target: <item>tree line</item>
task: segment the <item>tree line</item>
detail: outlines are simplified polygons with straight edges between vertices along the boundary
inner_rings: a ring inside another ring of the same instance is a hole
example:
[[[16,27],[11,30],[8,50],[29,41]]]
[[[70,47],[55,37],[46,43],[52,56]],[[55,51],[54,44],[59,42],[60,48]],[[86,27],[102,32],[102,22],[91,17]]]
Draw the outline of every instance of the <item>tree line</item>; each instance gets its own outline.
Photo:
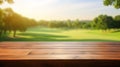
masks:
[[[95,18],[91,21],[81,21],[77,19],[78,20],[68,20],[64,21],[66,20],[62,21],[47,21],[43,20],[39,21],[39,25],[43,27],[54,28],[65,28],[74,29],[78,28],[85,29],[97,29],[106,30],[115,29],[119,29],[120,27],[120,15],[115,16],[114,18],[111,16],[103,15],[99,15],[99,16]]]
[[[15,37],[16,33],[16,31],[26,31],[28,27],[29,28],[37,25],[37,23],[34,19],[30,19],[26,17],[19,15],[21,14],[15,13],[11,8],[7,8],[5,9],[0,9],[0,37],[1,37],[8,34],[9,33],[13,32],[13,37]]]
[[[42,27],[55,28],[66,28],[70,29],[83,28],[81,29],[85,28],[89,28],[90,26],[89,27],[90,23],[91,22],[93,21],[86,21],[88,20],[82,21],[81,21],[77,19],[76,20],[72,20],[68,19],[68,20],[59,21],[55,20],[51,21],[41,20],[37,23]]]

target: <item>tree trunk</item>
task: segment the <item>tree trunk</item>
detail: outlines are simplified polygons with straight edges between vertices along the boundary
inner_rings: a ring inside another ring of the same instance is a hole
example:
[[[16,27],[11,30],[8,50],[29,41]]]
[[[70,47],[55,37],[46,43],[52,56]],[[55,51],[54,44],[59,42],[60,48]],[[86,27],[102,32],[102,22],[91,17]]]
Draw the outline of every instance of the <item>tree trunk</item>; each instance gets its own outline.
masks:
[[[16,37],[16,30],[14,30],[13,33],[13,37]]]
[[[2,36],[2,30],[0,30],[0,39]]]

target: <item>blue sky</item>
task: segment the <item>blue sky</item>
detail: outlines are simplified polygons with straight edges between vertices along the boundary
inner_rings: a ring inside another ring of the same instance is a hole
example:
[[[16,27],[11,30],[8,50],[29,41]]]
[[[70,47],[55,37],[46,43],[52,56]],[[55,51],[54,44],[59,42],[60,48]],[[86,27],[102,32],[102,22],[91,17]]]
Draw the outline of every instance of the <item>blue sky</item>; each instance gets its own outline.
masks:
[[[70,19],[74,20],[75,19],[86,20],[90,20],[97,16],[101,14],[106,14],[112,16],[118,15],[119,14],[120,16],[120,9],[116,9],[110,6],[108,7],[104,6],[102,2],[104,0],[14,0],[15,2],[14,4],[10,5],[6,3],[1,6],[4,7],[9,7],[13,8],[13,10],[20,14],[22,14],[22,15],[27,17],[36,19],[37,20],[65,20]]]

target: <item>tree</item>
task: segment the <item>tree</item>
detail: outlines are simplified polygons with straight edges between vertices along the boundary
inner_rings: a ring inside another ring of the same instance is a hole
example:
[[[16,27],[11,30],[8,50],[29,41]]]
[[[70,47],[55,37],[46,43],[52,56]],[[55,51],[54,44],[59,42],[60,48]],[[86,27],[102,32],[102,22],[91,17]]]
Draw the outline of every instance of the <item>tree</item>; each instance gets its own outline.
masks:
[[[4,23],[3,21],[4,15],[4,13],[2,9],[0,9],[0,38],[2,36]]]
[[[116,28],[120,28],[120,15],[117,15],[117,17],[116,15],[114,19],[116,23]]]
[[[11,31],[15,32],[14,33],[13,36],[15,37],[17,29],[18,31],[20,27],[20,15],[19,15],[16,13],[10,8],[6,8],[5,10],[4,8],[4,11],[6,15],[4,19],[4,30],[3,28],[4,32]]]
[[[104,5],[106,6],[110,6],[111,5],[118,9],[120,8],[120,0],[104,0]]]
[[[1,8],[0,13],[0,33],[3,34],[7,34],[5,33],[13,31],[13,37],[15,37],[17,31],[22,31],[22,32],[26,31],[27,28],[32,27],[37,25],[37,23],[34,19],[30,19],[26,17],[24,17],[19,14],[15,12],[10,8],[7,8],[3,10]]]
[[[94,19],[92,25],[95,29],[100,29],[105,30],[110,29],[116,27],[114,26],[115,22],[114,24],[113,19],[111,16],[104,15],[100,15]]]

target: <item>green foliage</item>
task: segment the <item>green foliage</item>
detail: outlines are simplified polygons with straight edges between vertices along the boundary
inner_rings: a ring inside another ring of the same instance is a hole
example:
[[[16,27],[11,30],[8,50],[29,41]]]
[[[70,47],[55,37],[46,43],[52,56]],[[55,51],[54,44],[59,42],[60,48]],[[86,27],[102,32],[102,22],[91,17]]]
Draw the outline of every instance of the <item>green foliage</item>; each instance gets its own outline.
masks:
[[[104,0],[104,5],[107,6],[111,5],[118,9],[120,8],[120,0]]]
[[[9,32],[13,31],[14,32],[14,36],[13,34],[14,38],[16,34],[16,31],[22,31],[22,32],[27,30],[27,28],[32,27],[37,25],[37,22],[35,20],[24,17],[16,13],[10,8],[7,8],[2,10],[1,8],[0,13],[0,36],[4,35],[2,34],[7,34],[7,32]]]
[[[115,19],[116,27],[119,28],[120,28],[120,15],[116,15],[118,16],[115,16],[114,21]]]
[[[71,20],[57,21],[42,21],[44,20],[39,21],[39,25],[43,27],[54,28],[61,28],[74,29],[78,29],[76,28],[80,29],[79,28],[89,29],[91,25],[90,22],[92,21],[81,21],[77,19],[78,20]]]
[[[107,30],[110,29],[116,28],[116,23],[115,23],[113,18],[110,16],[104,15],[100,15],[94,19],[92,23],[92,28],[99,29]]]

